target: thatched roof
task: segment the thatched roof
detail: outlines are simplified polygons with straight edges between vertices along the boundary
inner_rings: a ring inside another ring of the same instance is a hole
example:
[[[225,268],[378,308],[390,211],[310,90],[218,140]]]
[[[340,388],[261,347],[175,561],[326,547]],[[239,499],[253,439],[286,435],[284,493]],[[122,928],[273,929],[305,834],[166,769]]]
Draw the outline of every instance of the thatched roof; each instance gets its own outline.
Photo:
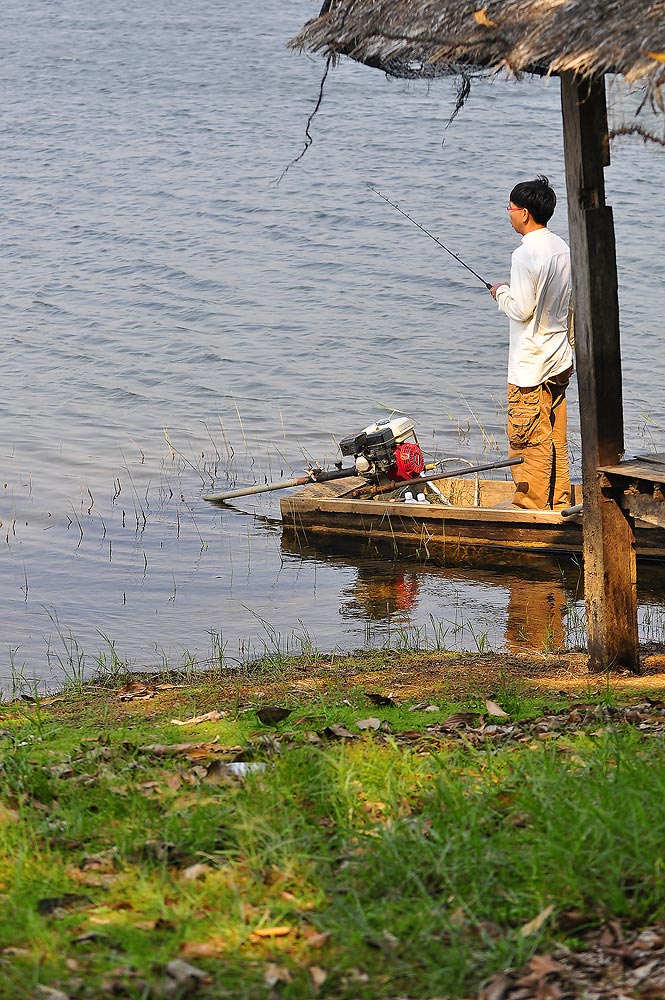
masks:
[[[665,0],[454,0],[325,0],[320,16],[311,22],[289,43],[292,47],[334,56],[342,54],[396,76],[437,75],[476,69],[491,71],[505,69],[510,72],[555,73],[570,69],[585,77],[617,72],[630,81],[643,80],[653,97],[661,97],[665,75]]]

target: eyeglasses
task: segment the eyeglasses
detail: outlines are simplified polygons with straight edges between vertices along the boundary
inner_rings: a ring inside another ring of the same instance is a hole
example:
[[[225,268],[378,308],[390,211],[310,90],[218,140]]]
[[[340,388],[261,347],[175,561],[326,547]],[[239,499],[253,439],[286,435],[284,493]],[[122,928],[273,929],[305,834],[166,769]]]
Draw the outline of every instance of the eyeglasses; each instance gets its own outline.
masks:
[[[519,207],[515,208],[511,208],[510,206],[507,206],[506,209],[507,212],[511,213],[513,212],[524,211],[524,209]]]

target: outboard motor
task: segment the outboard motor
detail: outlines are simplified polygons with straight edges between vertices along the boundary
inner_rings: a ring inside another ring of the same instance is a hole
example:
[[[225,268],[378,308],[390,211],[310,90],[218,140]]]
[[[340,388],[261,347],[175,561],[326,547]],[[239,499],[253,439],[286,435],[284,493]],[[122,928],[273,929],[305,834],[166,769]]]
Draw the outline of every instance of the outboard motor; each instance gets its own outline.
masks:
[[[357,475],[366,476],[384,474],[393,481],[404,481],[416,478],[423,472],[425,465],[424,456],[418,444],[412,421],[406,417],[397,417],[375,423],[367,427],[358,434],[346,437],[339,444],[342,456],[354,456]]]

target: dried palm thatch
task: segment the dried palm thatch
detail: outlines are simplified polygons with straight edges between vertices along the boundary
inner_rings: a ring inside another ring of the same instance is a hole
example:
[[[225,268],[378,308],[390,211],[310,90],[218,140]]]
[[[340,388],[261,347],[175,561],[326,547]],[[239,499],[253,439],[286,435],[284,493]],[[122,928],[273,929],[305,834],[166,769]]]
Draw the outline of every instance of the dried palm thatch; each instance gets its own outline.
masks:
[[[607,73],[621,74],[629,82],[640,81],[646,85],[649,98],[662,108],[665,77],[665,0],[476,0],[469,3],[462,0],[325,0],[319,17],[309,23],[289,44],[293,47],[334,57],[342,55],[401,77],[434,76],[471,71],[554,74],[569,70],[587,79]]]

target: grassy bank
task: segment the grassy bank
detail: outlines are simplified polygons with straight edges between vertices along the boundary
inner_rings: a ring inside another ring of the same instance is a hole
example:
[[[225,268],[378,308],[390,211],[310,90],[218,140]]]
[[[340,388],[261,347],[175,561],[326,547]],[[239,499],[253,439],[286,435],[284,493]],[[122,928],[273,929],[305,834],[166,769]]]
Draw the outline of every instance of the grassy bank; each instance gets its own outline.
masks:
[[[663,676],[655,671],[643,678],[588,678],[579,658],[540,657],[537,663],[494,657],[376,656],[332,662],[293,661],[278,672],[255,669],[208,678],[167,678],[85,690],[42,701],[4,704],[1,709],[0,880],[0,997],[164,997],[302,998],[475,997],[488,977],[566,944],[574,948],[607,925],[641,928],[665,916],[665,772]]]

